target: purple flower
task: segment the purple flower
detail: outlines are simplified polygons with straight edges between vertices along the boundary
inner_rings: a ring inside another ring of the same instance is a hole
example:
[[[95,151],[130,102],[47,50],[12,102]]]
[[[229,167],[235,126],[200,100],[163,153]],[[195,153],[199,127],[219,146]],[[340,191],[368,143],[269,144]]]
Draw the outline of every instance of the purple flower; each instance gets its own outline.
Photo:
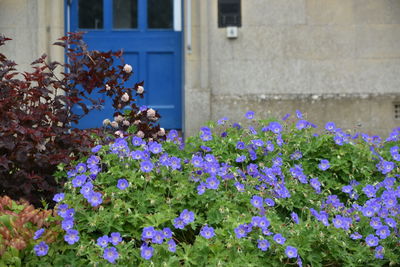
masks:
[[[64,240],[69,244],[71,245],[79,241],[80,238],[79,235],[78,231],[73,229],[68,229],[70,230],[67,230],[65,237],[64,235]]]
[[[64,219],[62,222],[62,229],[66,231],[67,231],[73,228],[74,224],[74,220],[70,218],[68,219]]]
[[[282,125],[281,127],[280,123],[276,122],[270,122],[268,127],[270,131],[271,131],[276,134],[279,134],[282,130]]]
[[[117,188],[121,189],[119,190],[124,190],[129,186],[129,182],[125,179],[119,179],[117,183]]]
[[[222,125],[226,123],[225,122],[229,120],[227,117],[222,117],[224,118],[219,119],[217,122],[218,125]]]
[[[110,238],[106,235],[103,236],[98,238],[97,241],[97,245],[103,248],[107,247],[109,242],[110,242]]]
[[[79,173],[83,173],[85,172],[87,168],[85,163],[80,163],[76,166],[75,170]]]
[[[288,257],[289,258],[296,258],[298,254],[297,251],[297,249],[296,248],[291,246],[287,246],[285,252],[285,253]]]
[[[148,244],[143,244],[141,247],[141,257],[145,259],[146,260],[150,260],[152,257],[154,252],[154,248],[153,248],[149,246],[146,245]]]
[[[350,238],[352,238],[353,240],[357,240],[362,238],[362,235],[357,232],[356,232],[352,234],[351,233]]]
[[[302,152],[297,150],[296,152],[295,150],[295,152],[291,154],[290,158],[293,160],[298,160],[302,158],[303,157]]]
[[[72,181],[73,188],[74,187],[80,187],[84,184],[85,184],[87,177],[86,175],[79,175],[75,177]]]
[[[200,233],[204,238],[209,239],[211,238],[215,235],[213,227],[210,226],[210,227],[206,225],[207,226],[205,226],[201,229]]]
[[[167,227],[163,229],[163,232],[164,238],[169,239],[167,238],[172,238],[173,233],[172,232],[170,228]]]
[[[246,118],[249,119],[253,119],[255,114],[254,111],[247,111],[245,115]]]
[[[321,159],[319,166],[318,164],[319,169],[323,170],[324,171],[328,169],[329,167],[330,169],[330,164],[328,160],[324,159],[322,161]]]
[[[385,225],[385,226],[380,227],[377,231],[376,229],[376,234],[378,235],[380,239],[385,239],[390,235],[390,231],[388,226]]]
[[[397,224],[395,220],[392,218],[385,218],[385,223],[392,228],[395,228]]]
[[[63,193],[57,193],[59,194],[55,194],[53,198],[53,201],[57,202],[57,203],[63,200],[64,200],[65,194]]]
[[[204,194],[207,187],[207,184],[203,182],[201,182],[197,187],[198,195],[200,195]]]
[[[41,241],[40,243],[34,246],[34,250],[37,256],[43,256],[47,255],[49,247],[48,246],[44,241]]]
[[[162,152],[162,145],[156,142],[154,142],[149,145],[149,150],[154,154],[158,154]]]
[[[119,232],[114,232],[112,233],[111,234],[109,240],[114,246],[118,245],[121,241],[122,243],[122,238]]]
[[[368,197],[370,198],[375,197],[376,191],[377,191],[373,185],[366,185],[362,190],[367,196]]]
[[[58,215],[63,218],[65,217],[68,209],[68,204],[62,204],[58,206],[57,211]]]
[[[367,236],[365,240],[368,246],[373,247],[377,246],[379,242],[379,239],[375,236],[371,234]]]
[[[104,250],[103,257],[105,259],[109,262],[113,264],[114,264],[116,259],[118,259],[119,255],[116,248],[114,247],[109,247]]]
[[[145,143],[142,139],[142,138],[136,136],[132,138],[132,144],[135,146],[140,146],[144,143]]]
[[[264,216],[265,217],[260,217],[258,221],[258,225],[261,229],[265,229],[269,227],[270,225],[270,221]]]
[[[263,201],[265,202],[267,206],[271,207],[275,206],[275,204],[274,200],[270,198],[267,198]]]
[[[342,187],[342,192],[343,192],[348,194],[352,192],[353,188],[351,185],[347,185]]]
[[[238,141],[236,145],[236,148],[240,150],[243,150],[245,147],[245,143],[241,141]]]
[[[331,132],[334,132],[336,128],[336,126],[334,122],[327,122],[325,126],[325,129]]]
[[[142,171],[144,172],[147,173],[151,172],[154,166],[152,162],[148,160],[144,161],[142,161],[140,165],[141,172]]]
[[[252,205],[256,208],[261,209],[263,206],[263,198],[259,196],[254,195],[251,200],[252,201],[250,201]]]
[[[267,251],[270,246],[270,244],[268,240],[258,240],[258,248],[262,251]]]
[[[143,241],[147,239],[152,239],[155,233],[155,231],[154,227],[145,227],[144,229],[143,227],[142,235],[142,239]]]
[[[274,241],[279,244],[283,245],[285,243],[286,239],[287,238],[284,238],[281,234],[277,233],[279,234],[275,234],[273,238]]]
[[[34,235],[33,239],[36,240],[38,239],[42,236],[45,231],[45,230],[46,229],[42,228],[38,230],[34,233]]]
[[[98,145],[94,147],[93,147],[91,151],[93,153],[97,153],[99,150],[100,152],[100,150],[102,147],[102,145]]]
[[[176,244],[174,240],[172,239],[170,239],[167,243],[168,247],[168,250],[171,252],[175,253],[176,251]]]
[[[209,189],[217,190],[219,186],[220,182],[216,177],[210,177],[206,179],[207,187]]]
[[[296,128],[299,130],[301,130],[307,127],[308,127],[309,124],[310,123],[305,120],[299,120],[296,124]]]
[[[91,205],[93,207],[95,207],[101,204],[102,202],[102,194],[99,192],[90,191],[92,192],[90,194],[89,192],[88,201]]]
[[[238,182],[237,181],[234,185],[239,192],[244,192],[245,186],[242,184]]]
[[[301,111],[297,110],[296,109],[296,114],[297,118],[302,119],[303,117],[303,115]]]
[[[180,229],[184,229],[184,228],[186,225],[184,221],[179,217],[174,219],[174,223],[173,224],[175,228]]]
[[[86,198],[88,198],[90,194],[91,193],[93,188],[93,184],[90,182],[88,182],[84,184],[81,188],[80,193]]]
[[[378,259],[383,259],[384,254],[384,250],[383,246],[377,246],[375,249],[375,257]]]
[[[242,155],[236,158],[236,162],[241,163],[239,162],[244,162],[246,160],[246,156],[244,155]]]
[[[291,215],[292,220],[297,224],[299,224],[299,218],[297,214],[298,213],[292,212]]]
[[[192,211],[188,211],[186,208],[185,210],[183,210],[179,217],[180,218],[182,219],[185,224],[188,224],[194,221],[194,213]]]
[[[162,244],[164,239],[164,235],[162,231],[154,231],[153,237],[152,239],[152,243],[158,244]]]
[[[371,217],[370,226],[376,230],[380,228],[381,228],[382,224],[380,217],[373,217],[372,219]]]
[[[245,225],[243,224],[240,225],[236,228],[234,230],[235,233],[237,238],[239,238],[239,239],[247,236],[247,230]]]

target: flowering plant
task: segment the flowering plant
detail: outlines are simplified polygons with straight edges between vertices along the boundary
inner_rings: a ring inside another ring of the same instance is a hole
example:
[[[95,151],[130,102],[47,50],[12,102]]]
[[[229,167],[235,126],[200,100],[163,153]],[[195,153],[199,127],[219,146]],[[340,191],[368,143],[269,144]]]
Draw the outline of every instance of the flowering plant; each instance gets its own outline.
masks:
[[[255,121],[256,114],[248,112],[245,117],[253,123],[248,128],[236,123],[230,124],[227,117],[202,127],[198,136],[190,137],[184,144],[175,131],[170,131],[165,142],[146,141],[138,137],[118,138],[110,145],[96,147],[91,155],[65,174],[69,180],[65,185],[62,197],[55,197],[57,213],[65,226],[64,239],[49,246],[48,252],[63,251],[55,256],[49,256],[33,251],[27,261],[53,265],[72,261],[90,265],[115,264],[121,266],[135,265],[196,266],[277,266],[288,265],[337,266],[400,264],[399,235],[398,231],[400,187],[398,167],[400,128],[394,130],[386,140],[360,133],[352,135],[330,123],[318,134],[314,133],[315,125],[307,121],[299,111],[294,119],[286,116],[283,121],[273,119]]]

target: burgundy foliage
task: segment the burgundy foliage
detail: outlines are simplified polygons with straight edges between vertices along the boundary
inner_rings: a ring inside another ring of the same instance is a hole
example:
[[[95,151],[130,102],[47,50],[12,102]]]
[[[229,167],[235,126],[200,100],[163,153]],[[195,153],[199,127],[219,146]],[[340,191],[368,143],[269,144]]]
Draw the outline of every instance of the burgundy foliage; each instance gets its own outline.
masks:
[[[124,83],[128,80],[132,73],[125,71],[122,65],[116,65],[116,59],[123,63],[122,52],[111,52],[89,51],[82,39],[82,33],[70,33],[54,44],[65,48],[68,63],[48,62],[45,55],[32,63],[33,71],[21,73],[16,70],[16,63],[0,53],[0,195],[7,195],[16,200],[22,198],[37,206],[41,205],[41,199],[45,199],[48,204],[61,185],[56,182],[53,175],[59,163],[67,164],[79,156],[85,155],[94,144],[90,133],[104,134],[104,129],[79,130],[71,128],[71,123],[76,123],[93,109],[101,107],[102,100],[90,98],[92,92],[102,92],[113,99],[114,115],[122,114],[121,109],[129,104],[132,110],[131,114],[123,119],[129,121],[119,130],[126,130],[128,124],[135,124],[145,137],[157,138],[160,128],[155,122],[160,118],[158,113],[151,117],[147,116],[148,109],[139,110],[135,103],[135,98],[144,96],[142,91],[137,89],[144,83],[137,84],[132,87],[124,87]],[[74,104],[82,107],[84,114],[76,114],[73,108]],[[0,46],[4,45],[9,39],[0,35]],[[128,102],[126,93],[129,97]]]

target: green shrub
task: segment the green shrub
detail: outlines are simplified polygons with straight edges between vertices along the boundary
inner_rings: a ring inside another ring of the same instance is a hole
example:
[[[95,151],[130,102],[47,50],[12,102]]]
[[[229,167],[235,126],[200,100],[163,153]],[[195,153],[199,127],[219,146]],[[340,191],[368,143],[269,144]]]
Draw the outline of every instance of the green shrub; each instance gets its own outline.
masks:
[[[399,147],[400,129],[396,129],[386,141],[363,134],[350,135],[328,122],[325,132],[319,135],[313,133],[313,124],[303,119],[300,111],[292,121],[286,117],[281,123],[276,120],[252,121],[254,114],[250,111],[245,116],[254,124],[246,128],[235,123],[231,126],[225,118],[201,128],[200,135],[188,138],[184,145],[172,130],[164,143],[146,142],[137,137],[119,138],[108,146],[96,147],[90,157],[84,160],[66,174],[70,180],[65,186],[63,195],[56,196],[58,213],[66,225],[69,221],[73,230],[67,230],[63,239],[51,245],[47,256],[37,257],[33,251],[25,260],[27,266],[60,266],[105,266],[111,263],[123,266],[274,266],[305,264],[313,266],[374,266],[388,264],[400,264],[399,235],[398,231],[400,190],[398,178],[399,169],[394,162],[400,160]]]

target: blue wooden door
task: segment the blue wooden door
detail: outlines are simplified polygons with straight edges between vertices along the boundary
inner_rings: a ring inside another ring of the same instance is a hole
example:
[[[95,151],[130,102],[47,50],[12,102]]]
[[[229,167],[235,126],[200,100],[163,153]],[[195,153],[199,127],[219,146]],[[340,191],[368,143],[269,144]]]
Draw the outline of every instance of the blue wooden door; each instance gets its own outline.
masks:
[[[84,38],[90,49],[106,51],[112,50],[117,51],[123,48],[125,63],[132,65],[134,73],[127,86],[133,86],[135,82],[144,81],[145,98],[139,103],[157,110],[162,117],[160,121],[161,127],[168,129],[180,129],[182,121],[182,59],[181,0],[74,0],[66,2],[67,17],[71,20],[67,21],[67,32],[69,26],[71,31],[86,31]],[[100,111],[94,111],[80,121],[78,128],[89,128],[101,126],[102,121],[106,118],[112,119],[113,110],[110,101],[106,99],[104,109]]]

